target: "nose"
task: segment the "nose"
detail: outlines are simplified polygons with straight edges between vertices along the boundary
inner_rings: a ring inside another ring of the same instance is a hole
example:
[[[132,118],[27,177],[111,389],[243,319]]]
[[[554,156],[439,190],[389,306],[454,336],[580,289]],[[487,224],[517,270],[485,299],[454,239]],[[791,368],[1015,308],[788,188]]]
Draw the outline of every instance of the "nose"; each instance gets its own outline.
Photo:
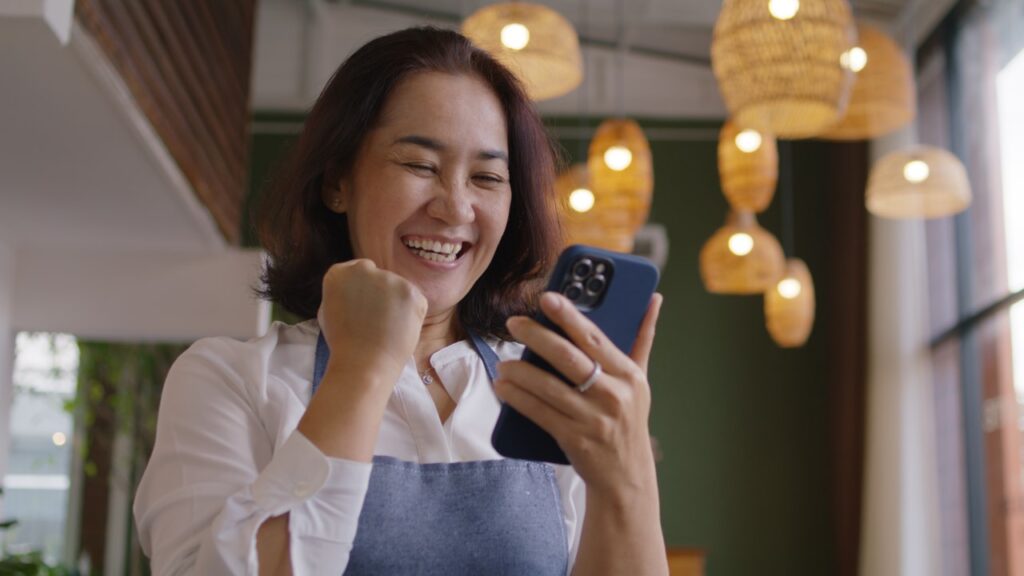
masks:
[[[475,215],[474,210],[472,192],[464,177],[450,179],[444,182],[438,182],[436,188],[437,192],[431,200],[427,207],[428,215],[443,221],[450,225],[466,224],[473,221]]]

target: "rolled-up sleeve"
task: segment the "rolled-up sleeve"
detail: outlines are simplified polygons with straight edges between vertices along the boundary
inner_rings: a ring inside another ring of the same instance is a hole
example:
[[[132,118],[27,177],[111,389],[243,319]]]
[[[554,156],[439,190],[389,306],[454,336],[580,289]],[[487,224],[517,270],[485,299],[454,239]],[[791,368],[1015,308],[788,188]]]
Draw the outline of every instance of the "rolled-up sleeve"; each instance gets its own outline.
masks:
[[[162,394],[155,447],[133,503],[141,544],[156,575],[203,574],[258,574],[256,539],[258,529],[268,518],[288,513],[292,570],[296,576],[342,573],[347,564],[373,465],[328,457],[296,430],[276,449],[259,418],[245,370],[239,370],[230,343],[201,341],[179,358],[169,374]]]

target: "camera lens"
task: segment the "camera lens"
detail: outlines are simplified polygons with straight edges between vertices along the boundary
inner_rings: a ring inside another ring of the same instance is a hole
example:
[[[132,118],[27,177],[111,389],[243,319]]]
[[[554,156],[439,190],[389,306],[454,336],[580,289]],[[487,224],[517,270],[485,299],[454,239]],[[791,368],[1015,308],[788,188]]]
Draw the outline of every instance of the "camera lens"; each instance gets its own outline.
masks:
[[[593,270],[593,265],[590,259],[585,258],[578,261],[573,267],[572,273],[575,278],[580,279],[586,278]]]
[[[565,296],[571,301],[575,301],[581,297],[583,293],[583,287],[581,283],[577,282],[572,282],[564,291]]]
[[[601,293],[605,287],[606,281],[604,277],[600,275],[596,275],[587,282],[586,287],[587,292],[594,295]]]

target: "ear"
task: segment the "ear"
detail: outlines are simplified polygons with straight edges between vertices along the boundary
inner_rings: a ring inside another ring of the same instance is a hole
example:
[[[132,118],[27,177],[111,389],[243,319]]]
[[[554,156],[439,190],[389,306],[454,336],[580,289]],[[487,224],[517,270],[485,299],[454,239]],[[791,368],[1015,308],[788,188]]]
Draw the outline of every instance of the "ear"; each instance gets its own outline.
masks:
[[[346,213],[348,206],[348,200],[347,185],[343,180],[332,186],[330,183],[325,183],[322,192],[322,199],[326,207],[331,211],[340,214]]]

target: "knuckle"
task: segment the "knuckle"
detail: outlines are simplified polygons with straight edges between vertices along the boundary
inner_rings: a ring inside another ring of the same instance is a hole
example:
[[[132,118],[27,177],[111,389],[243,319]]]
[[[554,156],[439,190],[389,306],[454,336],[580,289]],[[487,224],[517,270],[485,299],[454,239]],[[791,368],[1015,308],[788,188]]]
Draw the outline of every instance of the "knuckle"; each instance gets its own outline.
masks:
[[[571,452],[585,459],[590,457],[594,454],[595,450],[594,444],[582,435],[570,435],[570,437],[564,441],[566,451]]]
[[[615,424],[613,419],[602,415],[594,424],[594,433],[597,440],[602,443],[607,443],[614,437],[615,429]]]
[[[626,411],[631,399],[629,393],[617,387],[611,387],[608,393],[608,404],[612,414],[617,416]]]
[[[635,366],[629,370],[626,378],[629,384],[635,389],[647,389],[647,381],[646,376],[639,367]]]
[[[596,348],[600,347],[603,341],[602,334],[597,328],[593,328],[586,331],[585,337],[586,341],[591,347]]]

